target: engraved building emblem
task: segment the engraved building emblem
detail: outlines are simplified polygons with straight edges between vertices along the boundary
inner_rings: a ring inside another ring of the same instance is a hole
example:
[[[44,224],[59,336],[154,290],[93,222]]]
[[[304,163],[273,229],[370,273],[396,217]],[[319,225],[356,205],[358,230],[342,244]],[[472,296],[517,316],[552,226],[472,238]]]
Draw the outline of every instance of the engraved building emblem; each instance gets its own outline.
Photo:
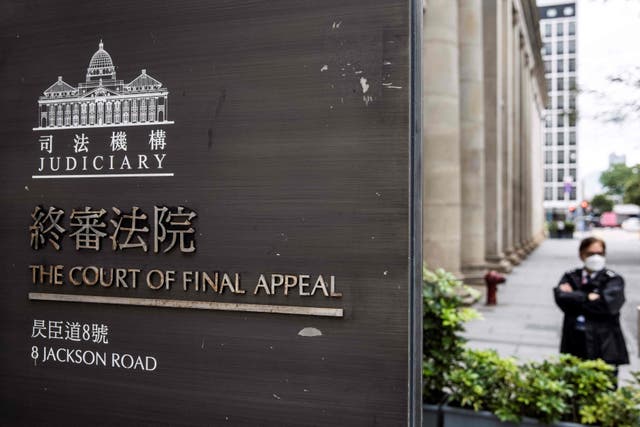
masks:
[[[75,87],[67,84],[60,75],[57,81],[44,91],[38,100],[39,116],[39,125],[33,130],[47,130],[146,125],[173,124],[168,119],[168,90],[161,82],[147,74],[143,68],[140,75],[129,83],[116,79],[116,69],[111,57],[100,40],[98,50],[93,54],[87,69],[86,80]]]

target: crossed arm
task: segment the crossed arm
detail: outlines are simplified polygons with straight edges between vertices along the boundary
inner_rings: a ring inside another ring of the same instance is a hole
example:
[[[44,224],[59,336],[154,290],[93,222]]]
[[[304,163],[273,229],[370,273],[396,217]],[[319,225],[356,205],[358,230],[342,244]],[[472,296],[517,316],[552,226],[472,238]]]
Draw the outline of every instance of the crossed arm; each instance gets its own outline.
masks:
[[[554,290],[555,303],[565,312],[602,315],[617,315],[621,307],[625,300],[624,293],[624,280],[619,276],[614,277],[609,280],[601,293],[591,292],[586,292],[580,289],[566,273],[560,281],[559,285]]]

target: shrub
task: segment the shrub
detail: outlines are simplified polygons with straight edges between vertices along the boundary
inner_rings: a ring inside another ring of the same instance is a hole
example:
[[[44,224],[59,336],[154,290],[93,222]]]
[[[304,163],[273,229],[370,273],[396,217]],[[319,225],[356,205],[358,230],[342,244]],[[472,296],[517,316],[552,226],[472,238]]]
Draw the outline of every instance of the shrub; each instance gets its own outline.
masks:
[[[614,388],[612,378],[613,368],[601,360],[582,360],[570,355],[562,354],[559,358],[540,362],[533,362],[523,366],[525,382],[518,391],[518,400],[522,405],[522,414],[548,422],[563,420],[576,422],[580,421],[579,409],[594,402],[595,397]]]
[[[575,227],[576,229],[575,223],[571,221],[565,221],[564,229],[563,233],[567,235],[573,234],[575,231]]]
[[[640,373],[635,373],[636,383],[613,390],[613,367],[600,360],[582,360],[570,355],[564,355],[548,360],[518,365],[514,358],[501,358],[495,351],[464,349],[465,340],[460,334],[464,329],[464,322],[480,316],[475,310],[464,305],[466,295],[477,293],[450,274],[440,269],[434,272],[423,269],[423,340],[423,366],[424,400],[428,403],[442,403],[448,398],[451,404],[466,408],[492,411],[502,421],[518,422],[525,416],[536,418],[545,423],[551,423],[561,420],[594,424],[604,427],[640,427]]]
[[[588,424],[597,424],[603,427],[636,427],[640,425],[640,371],[633,374],[636,379],[635,384],[624,386],[616,390],[594,396],[593,403],[584,406],[580,409],[581,421]]]
[[[476,410],[487,410],[493,412],[501,421],[520,422],[523,416],[535,418],[545,423],[552,423],[559,420],[588,423],[597,422],[603,426],[625,425],[626,420],[638,419],[639,404],[638,395],[633,395],[628,391],[613,392],[612,367],[601,360],[582,360],[570,355],[565,355],[549,360],[518,365],[515,358],[501,358],[494,350],[478,350],[466,349],[457,362],[444,377],[450,405]],[[616,411],[616,416],[609,415],[611,421],[607,425],[606,411]],[[629,406],[625,411],[618,408],[625,405]]]
[[[478,293],[457,279],[452,274],[440,269],[433,272],[423,268],[423,386],[423,399],[429,403],[439,403],[445,398],[446,372],[459,361],[463,353],[465,340],[460,334],[464,329],[463,323],[479,316],[478,311],[464,306],[464,295]]]
[[[551,423],[561,419],[563,414],[567,412],[569,407],[569,400],[572,396],[571,390],[564,381],[556,378],[546,370],[542,370],[538,371],[536,364],[527,364],[522,367],[522,381],[518,386],[516,392],[516,399],[519,406],[520,406],[518,416],[527,416],[538,419],[545,423]]]
[[[515,399],[518,387],[521,382],[519,369],[514,358],[500,358],[494,350],[477,350],[467,349],[463,354],[461,360],[449,373],[447,377],[447,383],[450,394],[450,403],[476,410],[488,410],[497,414],[502,421],[518,421],[520,417],[517,403]]]

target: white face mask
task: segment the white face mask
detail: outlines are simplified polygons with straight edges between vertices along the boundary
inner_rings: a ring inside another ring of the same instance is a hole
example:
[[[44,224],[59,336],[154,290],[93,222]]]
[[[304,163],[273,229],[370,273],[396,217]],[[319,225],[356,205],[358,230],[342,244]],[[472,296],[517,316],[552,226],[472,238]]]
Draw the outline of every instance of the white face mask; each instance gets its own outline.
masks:
[[[584,264],[585,268],[586,268],[592,272],[596,272],[602,270],[605,266],[606,260],[604,256],[598,255],[591,255],[584,260]]]

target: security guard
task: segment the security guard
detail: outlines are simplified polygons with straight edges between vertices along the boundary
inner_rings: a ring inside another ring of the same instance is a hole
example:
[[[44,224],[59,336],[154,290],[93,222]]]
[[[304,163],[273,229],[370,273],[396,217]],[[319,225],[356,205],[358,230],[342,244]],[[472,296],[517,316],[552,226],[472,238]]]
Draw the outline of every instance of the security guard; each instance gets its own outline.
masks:
[[[571,354],[584,359],[601,359],[615,367],[616,377],[618,365],[630,363],[620,324],[620,310],[625,300],[624,293],[624,281],[622,277],[605,267],[605,254],[606,246],[604,241],[595,237],[588,237],[580,243],[579,254],[585,267],[566,272],[554,290],[555,302],[564,313],[564,317],[560,352]]]

